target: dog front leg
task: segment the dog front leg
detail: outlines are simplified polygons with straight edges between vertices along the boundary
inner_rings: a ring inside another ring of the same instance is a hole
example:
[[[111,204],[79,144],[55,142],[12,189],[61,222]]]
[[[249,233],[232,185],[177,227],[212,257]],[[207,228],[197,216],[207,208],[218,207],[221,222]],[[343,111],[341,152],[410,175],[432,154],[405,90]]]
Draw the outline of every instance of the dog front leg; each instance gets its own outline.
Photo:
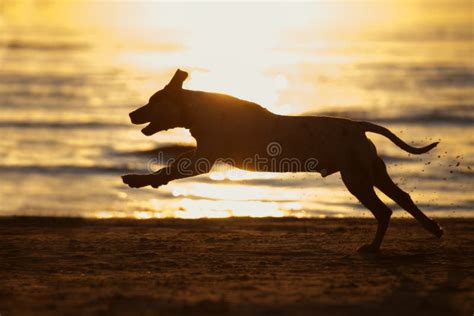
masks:
[[[126,184],[133,188],[137,188],[144,187],[150,185],[154,179],[154,174],[130,174],[122,176],[122,182]]]
[[[139,175],[134,174],[123,176],[122,178],[124,183],[129,185],[130,187],[137,188],[144,187],[149,185],[155,188],[168,184],[170,181],[195,176],[201,174],[207,173],[211,170],[214,160],[200,155],[191,155],[191,153],[185,153],[169,166],[158,170],[155,174]]]
[[[168,184],[170,181],[196,176],[202,174],[208,173],[211,169],[215,161],[201,156],[194,156],[189,158],[186,157],[178,160],[167,167],[161,169],[152,175],[150,184],[153,188],[157,188],[160,186]]]

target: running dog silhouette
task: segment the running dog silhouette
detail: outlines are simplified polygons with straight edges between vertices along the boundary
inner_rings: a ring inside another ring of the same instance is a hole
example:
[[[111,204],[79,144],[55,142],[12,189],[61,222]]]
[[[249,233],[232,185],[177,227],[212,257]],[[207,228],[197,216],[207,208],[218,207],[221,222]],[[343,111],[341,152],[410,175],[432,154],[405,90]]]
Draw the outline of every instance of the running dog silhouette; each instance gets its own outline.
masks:
[[[374,252],[379,250],[391,217],[392,211],[379,199],[374,190],[374,186],[396,202],[416,219],[426,229],[439,238],[444,233],[440,226],[419,210],[409,195],[398,187],[388,175],[385,164],[379,156],[373,143],[364,134],[370,132],[385,136],[402,149],[413,154],[422,154],[435,147],[439,143],[433,143],[425,147],[419,148],[410,146],[386,128],[371,123],[340,118],[313,116],[285,116],[274,114],[257,104],[222,94],[182,89],[182,84],[189,74],[178,69],[167,86],[154,94],[146,105],[130,113],[132,123],[139,124],[149,123],[141,132],[148,136],[161,131],[179,127],[188,129],[197,142],[197,148],[180,156],[175,162],[153,174],[141,175],[131,174],[122,177],[124,183],[135,188],[150,186],[156,188],[174,180],[209,172],[213,164],[220,159],[230,159],[235,167],[253,171],[286,172],[318,172],[325,176],[339,172],[346,187],[360,202],[372,212],[378,223],[376,233],[372,243],[362,246],[358,251],[365,252]],[[187,159],[186,173],[180,170],[180,163]],[[277,153],[272,153],[269,144],[278,144]],[[317,164],[306,164],[312,159],[317,160]],[[202,165],[203,158],[210,163]],[[261,157],[258,160],[248,158]]]

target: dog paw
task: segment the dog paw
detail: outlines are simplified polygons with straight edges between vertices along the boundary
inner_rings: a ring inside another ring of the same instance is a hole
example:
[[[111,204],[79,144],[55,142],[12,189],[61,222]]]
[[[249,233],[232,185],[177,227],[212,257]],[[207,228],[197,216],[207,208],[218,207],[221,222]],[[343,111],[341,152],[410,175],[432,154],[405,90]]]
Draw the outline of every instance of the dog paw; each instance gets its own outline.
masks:
[[[379,252],[380,248],[375,246],[371,244],[368,244],[361,246],[358,250],[359,253],[366,253],[364,254],[371,253],[375,253]]]
[[[128,175],[122,176],[123,183],[124,183],[128,185],[133,188],[137,188],[144,187],[150,185],[150,180],[149,175],[148,175],[129,174],[131,175]]]
[[[164,185],[168,184],[168,181],[164,179],[159,178],[161,177],[157,177],[151,180],[150,184],[153,188],[157,188]]]
[[[444,233],[443,229],[439,224],[434,221],[432,223],[432,228],[431,230],[432,234],[438,238],[440,238],[442,237]]]

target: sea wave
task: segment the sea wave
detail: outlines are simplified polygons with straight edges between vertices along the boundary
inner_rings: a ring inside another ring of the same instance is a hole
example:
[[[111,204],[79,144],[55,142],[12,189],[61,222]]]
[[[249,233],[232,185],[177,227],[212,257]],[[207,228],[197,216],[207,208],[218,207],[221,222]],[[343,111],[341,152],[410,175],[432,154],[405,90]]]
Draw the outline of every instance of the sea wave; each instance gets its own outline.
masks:
[[[408,113],[404,113],[400,108],[400,113],[388,115],[380,112],[380,110],[376,111],[356,108],[356,109],[329,110],[320,112],[309,112],[304,115],[317,115],[343,117],[349,118],[355,120],[365,120],[388,124],[440,124],[470,125],[474,123],[474,116],[472,111],[473,105],[460,105],[458,106],[447,106],[443,108],[431,108],[415,107],[410,109]]]
[[[169,145],[163,146],[161,145],[155,148],[142,150],[122,151],[111,148],[111,154],[118,157],[125,156],[151,156],[149,155],[155,156],[161,153],[167,157],[174,156],[176,157],[181,154],[194,149],[197,147],[185,145],[176,144],[178,145]]]
[[[0,48],[4,47],[10,50],[17,50],[40,51],[49,51],[47,52],[56,51],[70,51],[83,50],[89,48],[89,45],[84,43],[64,42],[54,42],[54,43],[42,41],[16,40],[11,40],[11,41],[0,43]]]
[[[129,127],[129,124],[116,123],[106,122],[40,122],[42,121],[35,122],[13,121],[0,121],[0,128],[8,128],[31,129],[96,129],[119,128],[125,128]]]
[[[106,174],[116,174],[126,172],[135,172],[139,171],[139,170],[126,165],[120,166],[92,166],[70,165],[57,165],[53,166],[31,165],[0,165],[0,173],[5,174],[9,173],[30,174],[45,174],[49,175],[60,174]]]

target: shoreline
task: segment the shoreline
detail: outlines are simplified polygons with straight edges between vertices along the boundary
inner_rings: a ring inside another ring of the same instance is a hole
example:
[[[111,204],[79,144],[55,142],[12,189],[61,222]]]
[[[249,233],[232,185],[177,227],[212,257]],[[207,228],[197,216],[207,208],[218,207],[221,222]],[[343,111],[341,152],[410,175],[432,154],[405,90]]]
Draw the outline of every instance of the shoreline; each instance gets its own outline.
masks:
[[[359,255],[355,249],[370,240],[377,226],[374,219],[347,218],[341,219],[253,218],[197,219],[99,219],[32,217],[0,217],[0,300],[0,314],[5,315],[15,314],[56,315],[104,314],[225,315],[298,314],[302,315],[395,314],[463,315],[471,313],[474,307],[474,281],[471,274],[474,269],[474,219],[459,218],[438,220],[445,230],[445,236],[439,240],[429,235],[412,219],[393,219],[380,253],[373,255]]]

